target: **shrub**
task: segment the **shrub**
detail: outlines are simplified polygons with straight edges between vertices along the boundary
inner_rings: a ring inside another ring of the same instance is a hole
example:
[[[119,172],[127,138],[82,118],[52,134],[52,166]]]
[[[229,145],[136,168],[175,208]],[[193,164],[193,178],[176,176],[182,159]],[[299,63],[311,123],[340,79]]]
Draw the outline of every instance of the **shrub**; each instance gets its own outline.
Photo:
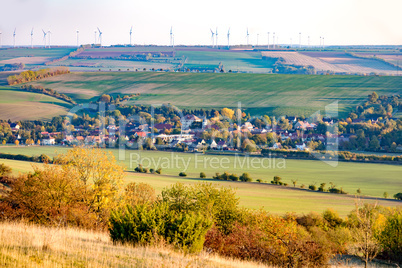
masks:
[[[398,193],[393,196],[393,197],[398,200],[402,200],[402,193]]]
[[[239,180],[240,178],[240,181],[247,182],[252,182],[252,179],[248,173],[244,173],[240,176]]]
[[[398,210],[393,212],[390,216],[387,217],[384,228],[380,234],[379,241],[383,248],[383,254],[387,256],[391,259],[395,261],[402,262],[402,210]]]
[[[123,195],[124,203],[133,206],[137,205],[141,205],[149,203],[152,203],[156,201],[156,194],[154,188],[152,188],[149,184],[143,183],[129,183],[125,188],[124,194]]]
[[[202,178],[202,179],[206,178],[206,176],[204,172],[200,172],[200,178]]]
[[[329,227],[334,228],[341,226],[342,222],[343,224],[343,219],[341,218],[337,212],[331,209],[328,209],[323,212],[323,218],[327,223]]]
[[[281,185],[282,185],[281,180],[282,180],[281,177],[277,176],[274,176],[273,181],[271,181],[272,184]]]
[[[237,175],[233,174],[232,173],[229,177],[230,180],[233,181],[239,181],[239,177]]]
[[[318,187],[318,191],[323,192],[325,192],[327,190],[325,189],[326,183],[321,183],[319,189]]]
[[[310,185],[309,184],[309,189],[313,191],[316,191],[317,189],[316,185],[312,185],[314,184]]]
[[[150,173],[154,174],[155,173],[155,169],[152,168],[148,171],[150,171]]]
[[[179,176],[184,177],[188,176],[187,175],[185,172],[181,172],[180,171]]]
[[[111,238],[115,242],[129,243],[135,245],[139,244],[144,245],[152,244],[162,239],[181,249],[185,252],[192,253],[201,251],[204,243],[206,233],[212,225],[212,220],[192,212],[186,212],[178,213],[169,209],[169,206],[165,203],[158,203],[152,206],[142,205],[131,207],[131,206],[112,212],[110,220],[110,226],[109,230]]]
[[[155,171],[157,174],[161,174],[162,173],[162,169],[160,168],[159,168]]]

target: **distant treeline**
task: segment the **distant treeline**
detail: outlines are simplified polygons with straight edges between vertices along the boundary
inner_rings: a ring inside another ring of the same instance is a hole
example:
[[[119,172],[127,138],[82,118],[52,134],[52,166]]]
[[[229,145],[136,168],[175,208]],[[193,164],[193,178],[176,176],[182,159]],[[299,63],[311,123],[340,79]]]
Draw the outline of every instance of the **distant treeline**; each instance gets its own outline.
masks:
[[[10,85],[14,85],[32,81],[38,80],[49,77],[62,74],[70,73],[70,72],[69,68],[65,67],[60,67],[56,68],[52,68],[42,69],[37,71],[33,71],[29,70],[28,71],[24,71],[17,75],[12,75],[7,78],[8,84]]]
[[[54,63],[66,60],[70,57],[74,57],[85,50],[85,47],[82,46],[80,47],[76,50],[70,53],[70,54],[63,57],[52,60],[45,63],[45,65],[49,65]]]
[[[335,157],[339,157],[339,160],[348,161],[355,161],[359,162],[363,161],[384,162],[402,162],[402,156],[390,156],[382,155],[384,156],[354,153],[347,151],[341,151],[337,152],[329,151],[319,157],[323,158],[321,159],[330,160]],[[285,157],[303,159],[312,159],[316,158],[312,152],[308,151],[294,151],[279,149],[262,149],[261,154],[263,155],[267,155],[271,154],[272,156],[281,157]]]
[[[0,66],[0,71],[12,71],[17,70],[24,69],[25,65],[22,63],[15,63],[11,64],[5,64],[4,66]]]
[[[44,154],[42,154],[39,156],[30,156],[19,154],[15,155],[17,154],[0,153],[0,158],[3,159],[8,159],[22,161],[27,161],[41,163],[50,163],[54,162],[50,159],[50,157]]]
[[[54,90],[49,88],[45,88],[41,86],[26,85],[22,85],[21,88],[22,89],[31,92],[39,93],[51,96],[65,101],[75,105],[77,103],[69,97],[67,95],[59,93],[58,92]]]

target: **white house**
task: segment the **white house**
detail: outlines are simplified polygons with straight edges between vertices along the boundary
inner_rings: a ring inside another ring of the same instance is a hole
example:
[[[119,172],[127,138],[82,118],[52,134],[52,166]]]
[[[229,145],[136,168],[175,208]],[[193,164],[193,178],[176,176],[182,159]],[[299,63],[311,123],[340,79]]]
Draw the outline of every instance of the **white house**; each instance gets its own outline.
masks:
[[[296,145],[296,149],[299,150],[306,150],[307,147],[306,147],[305,143],[297,143]]]
[[[49,138],[47,139],[42,139],[42,145],[52,145],[56,144],[55,139],[53,138]]]

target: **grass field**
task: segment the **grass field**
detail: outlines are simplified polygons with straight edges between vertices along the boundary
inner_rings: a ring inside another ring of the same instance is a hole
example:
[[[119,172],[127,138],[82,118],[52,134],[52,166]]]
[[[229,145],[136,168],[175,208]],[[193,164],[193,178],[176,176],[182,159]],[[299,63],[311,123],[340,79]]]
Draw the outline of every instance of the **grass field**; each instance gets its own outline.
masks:
[[[0,86],[0,119],[6,120],[11,119],[12,121],[21,120],[50,119],[55,116],[63,114],[66,114],[71,105],[66,102],[53,97],[41,94],[15,90],[15,88],[6,87]]]
[[[262,165],[251,161],[257,161],[263,158],[247,158],[231,156],[223,156],[182,153],[159,152],[149,151],[125,150],[123,156],[119,162],[129,170],[133,170],[141,160],[143,165],[151,168],[162,167],[164,175],[176,176],[182,171],[186,171],[189,178],[198,178],[201,172],[206,172],[207,178],[211,178],[217,172],[222,173],[226,171],[240,175],[244,172],[248,172],[254,180],[260,179],[269,182],[276,176],[282,177],[283,181],[292,186],[292,180],[298,180],[297,185],[305,184],[307,188],[309,184],[317,183],[317,188],[320,183],[327,183],[332,182],[351,194],[354,194],[359,187],[363,194],[378,197],[382,197],[383,193],[387,191],[390,196],[398,192],[402,192],[402,166],[396,165],[343,162],[339,162],[337,167],[331,167],[324,162],[313,160],[269,159],[265,159]],[[53,157],[58,153],[63,153],[70,148],[62,147],[50,147],[42,146],[18,147],[0,146],[0,152],[7,153],[31,155],[39,155],[43,153]],[[113,154],[119,159],[119,150],[112,149]]]
[[[40,57],[59,58],[69,54],[71,52],[75,50],[76,48],[41,48],[4,48],[0,49],[0,61],[5,60],[22,57]]]
[[[204,181],[209,182],[218,187],[231,187],[236,190],[237,195],[240,199],[240,206],[252,209],[258,209],[262,208],[272,213],[281,214],[288,212],[294,212],[298,214],[307,213],[314,211],[320,213],[329,208],[335,209],[340,215],[345,216],[353,209],[355,200],[353,196],[340,195],[327,193],[321,193],[298,189],[294,189],[290,186],[286,187],[275,186],[263,183],[248,183],[240,182],[220,181],[209,179],[202,180],[197,178],[198,176],[189,175],[189,177],[185,178],[180,177],[170,170],[166,169],[162,175],[136,173],[129,171],[126,172],[126,183],[133,182],[144,182],[149,184],[156,189],[158,194],[166,187],[178,182],[184,183],[189,185]],[[14,175],[32,171],[32,165],[42,165],[42,164],[4,159],[0,159],[0,162],[12,167]],[[401,206],[402,202],[379,200],[379,204],[386,206]],[[364,201],[368,202],[376,202],[372,199]],[[187,174],[194,174],[189,172]]]
[[[218,68],[220,62],[222,63],[226,71],[232,70],[233,71],[247,72],[260,73],[267,73],[272,70],[272,66],[275,62],[275,60],[262,60],[261,52],[255,51],[236,51],[238,52],[224,50],[220,51],[216,50],[201,51],[183,50],[176,50],[176,57],[182,57],[186,58],[186,62],[184,65],[184,67],[192,69],[204,69],[202,68],[210,69],[214,69]]]
[[[180,253],[165,245],[158,245],[145,247],[116,244],[112,242],[108,233],[89,231],[67,227],[48,227],[16,222],[0,222],[0,266],[5,267],[125,267],[224,267],[268,267],[251,261],[234,260],[203,252],[194,255]]]
[[[334,101],[338,101],[340,115],[345,115],[353,108],[366,99],[367,95],[375,91],[380,95],[402,94],[402,77],[377,77],[343,76],[293,75],[257,74],[214,74],[202,73],[198,74],[190,73],[122,72],[107,72],[95,73],[83,72],[57,76],[34,82],[32,84],[45,86],[66,94],[79,102],[86,102],[97,99],[99,95],[106,93],[111,94],[119,94],[142,93],[132,103],[149,105],[156,104],[170,103],[182,108],[214,108],[229,107],[236,108],[239,101],[246,111],[255,114],[265,113],[278,116],[283,115],[303,115],[308,116]]]

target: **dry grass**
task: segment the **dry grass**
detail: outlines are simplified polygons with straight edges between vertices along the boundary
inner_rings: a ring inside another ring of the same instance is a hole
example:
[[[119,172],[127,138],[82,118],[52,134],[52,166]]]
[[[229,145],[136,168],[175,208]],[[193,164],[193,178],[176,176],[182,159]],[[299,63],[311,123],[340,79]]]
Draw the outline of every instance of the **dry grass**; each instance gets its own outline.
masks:
[[[260,264],[227,259],[217,256],[208,254],[204,252],[197,255],[185,255],[174,251],[165,246],[151,247],[137,247],[118,245],[113,245],[107,233],[86,231],[72,228],[66,228],[46,227],[23,223],[7,222],[2,222],[0,225],[0,266],[3,267],[266,267]]]

